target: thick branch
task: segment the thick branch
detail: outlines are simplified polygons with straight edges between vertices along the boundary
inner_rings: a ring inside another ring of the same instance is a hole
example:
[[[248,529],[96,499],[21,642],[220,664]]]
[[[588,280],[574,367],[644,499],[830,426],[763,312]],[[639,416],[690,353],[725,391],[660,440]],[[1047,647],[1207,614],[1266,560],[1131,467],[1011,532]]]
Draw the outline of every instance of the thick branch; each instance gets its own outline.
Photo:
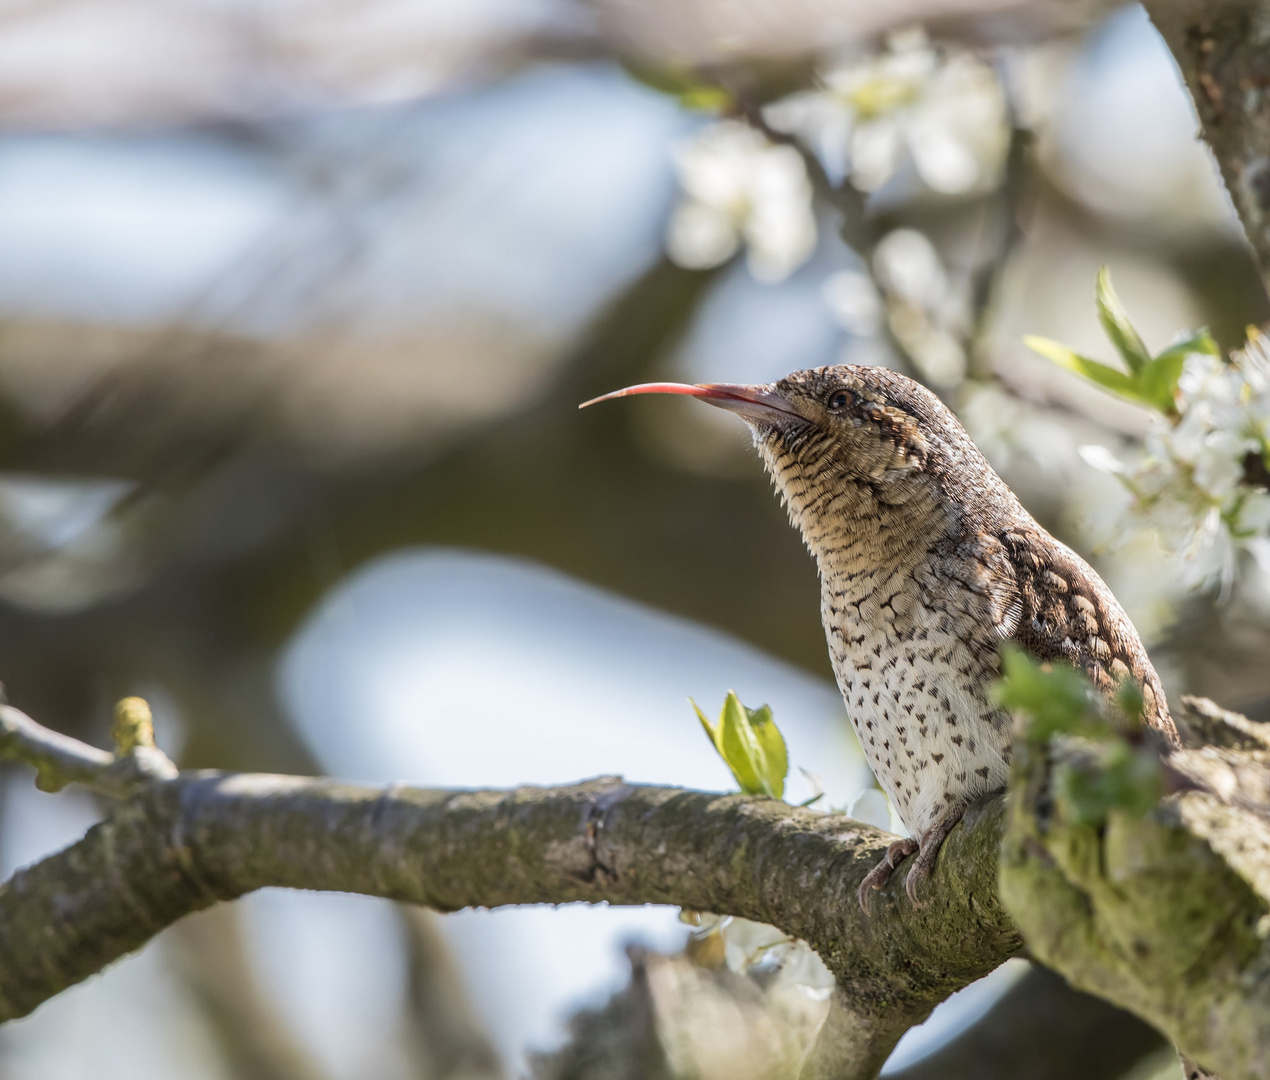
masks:
[[[1256,0],[1145,0],[1145,7],[1173,53],[1196,104],[1204,135],[1214,154],[1249,239],[1264,268],[1270,268],[1270,48],[1270,8]]]
[[[1265,925],[1270,903],[1270,751],[1264,749],[1262,726],[1225,713],[1206,702],[1183,698],[1182,730],[1200,734],[1216,743],[1174,751],[1165,766],[1179,792],[1143,817],[1115,808],[1102,823],[1065,819],[1058,796],[1057,768],[1084,752],[1079,744],[1042,748],[1026,745],[1016,750],[1008,826],[1001,857],[1000,892],[1035,957],[1076,986],[1130,1010],[1168,1035],[1181,1051],[1228,1080],[1270,1077],[1270,952]],[[1228,731],[1220,735],[1213,726],[1225,716]]]
[[[863,1037],[847,1054],[854,1059],[838,1075],[864,1075],[879,1066],[900,1034],[952,991],[985,974],[1017,950],[1020,942],[996,900],[995,866],[1004,816],[1000,799],[973,810],[949,841],[931,890],[941,901],[917,910],[889,890],[876,899],[872,918],[861,915],[854,890],[887,843],[887,834],[842,817],[789,806],[779,801],[626,784],[613,777],[557,789],[521,788],[511,791],[431,791],[399,787],[382,790],[324,780],[249,774],[188,773],[150,785],[68,849],[16,874],[0,891],[0,1019],[17,1017],[141,945],[183,915],[268,885],[364,893],[451,911],[473,906],[564,902],[661,903],[733,914],[774,924],[814,945],[843,988],[834,1023]]]

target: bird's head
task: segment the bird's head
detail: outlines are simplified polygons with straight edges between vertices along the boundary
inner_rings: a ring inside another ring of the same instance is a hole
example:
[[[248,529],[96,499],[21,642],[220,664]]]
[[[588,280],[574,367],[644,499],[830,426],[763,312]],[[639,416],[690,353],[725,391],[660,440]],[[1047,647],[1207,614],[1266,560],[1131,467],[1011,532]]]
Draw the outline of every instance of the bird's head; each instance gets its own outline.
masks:
[[[951,503],[975,493],[958,489],[957,464],[971,465],[969,476],[993,475],[955,417],[933,393],[909,378],[882,367],[839,365],[796,372],[769,385],[649,383],[625,388],[584,404],[630,395],[663,393],[688,395],[739,415],[750,427],[754,441],[793,518],[814,552],[837,534],[888,513],[891,520],[917,526],[922,515],[941,514]]]

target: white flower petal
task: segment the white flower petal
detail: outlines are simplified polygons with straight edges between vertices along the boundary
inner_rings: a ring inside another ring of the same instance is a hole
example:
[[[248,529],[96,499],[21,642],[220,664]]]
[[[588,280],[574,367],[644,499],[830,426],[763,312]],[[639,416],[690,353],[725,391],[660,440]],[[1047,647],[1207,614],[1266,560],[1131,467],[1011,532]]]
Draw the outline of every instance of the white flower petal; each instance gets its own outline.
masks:
[[[946,276],[938,253],[929,239],[922,233],[912,229],[899,229],[891,232],[878,243],[874,255],[874,267],[879,280],[891,292],[922,308],[935,308],[943,298],[947,287]]]
[[[893,174],[898,163],[902,137],[900,129],[893,121],[884,118],[869,121],[858,126],[853,133],[851,141],[851,179],[853,186],[865,193],[879,190]]]
[[[778,212],[754,213],[744,227],[744,234],[749,245],[747,262],[752,274],[760,281],[775,282],[782,280],[800,266],[814,251],[817,240],[816,219],[808,212]]]
[[[1270,494],[1262,490],[1248,492],[1242,499],[1235,526],[1240,532],[1262,534],[1270,531]]]
[[[891,826],[891,815],[889,803],[885,794],[877,788],[868,788],[856,798],[849,811],[849,816],[855,820],[888,831]]]
[[[1092,467],[1102,472],[1117,475],[1125,475],[1128,471],[1126,467],[1114,453],[1106,447],[1096,444],[1086,444],[1078,447],[1078,452],[1083,460]]]
[[[704,269],[722,264],[737,251],[740,241],[736,227],[729,215],[714,207],[690,200],[680,204],[673,213],[669,226],[666,244],[669,257],[678,265],[691,269]]]
[[[822,286],[822,296],[843,327],[852,333],[861,336],[874,336],[881,327],[882,313],[882,304],[876,288],[868,275],[858,271],[839,271],[826,279]]]
[[[962,194],[973,190],[981,178],[980,167],[973,153],[950,132],[939,130],[929,130],[910,134],[909,145],[919,176],[932,190],[945,194]]]

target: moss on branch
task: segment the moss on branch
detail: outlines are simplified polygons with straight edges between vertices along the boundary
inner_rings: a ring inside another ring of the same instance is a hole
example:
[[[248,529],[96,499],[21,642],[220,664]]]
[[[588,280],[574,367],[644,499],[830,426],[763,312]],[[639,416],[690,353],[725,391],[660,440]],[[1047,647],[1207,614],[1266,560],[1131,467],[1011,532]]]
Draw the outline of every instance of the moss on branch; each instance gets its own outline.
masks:
[[[1270,905],[1270,823],[1262,797],[1270,764],[1266,751],[1205,746],[1171,753],[1167,766],[1178,792],[1142,817],[1114,808],[1099,825],[1064,820],[1054,798],[1053,775],[1070,750],[1029,746],[1018,751],[1000,870],[1000,895],[1036,958],[1064,975],[1071,984],[1130,1010],[1163,1031],[1185,1055],[1229,1080],[1270,1076],[1270,956],[1266,918]]]

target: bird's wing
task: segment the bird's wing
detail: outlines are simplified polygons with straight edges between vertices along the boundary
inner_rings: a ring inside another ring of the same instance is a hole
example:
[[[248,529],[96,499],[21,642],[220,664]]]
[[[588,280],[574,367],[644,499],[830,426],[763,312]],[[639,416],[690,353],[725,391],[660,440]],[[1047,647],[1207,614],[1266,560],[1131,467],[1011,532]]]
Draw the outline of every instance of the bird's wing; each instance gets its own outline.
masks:
[[[1145,720],[1176,745],[1177,735],[1159,679],[1129,618],[1096,572],[1079,556],[1040,528],[1012,528],[998,537],[1011,568],[1021,608],[1020,619],[1010,638],[1041,661],[1064,659],[1086,673],[1100,690],[1109,694],[1127,677],[1142,690]]]
[[[1021,591],[1006,546],[997,538],[985,533],[978,533],[940,546],[929,553],[934,557],[925,565],[923,573],[930,579],[924,582],[934,595],[939,595],[947,605],[949,598],[963,625],[976,628],[974,645],[995,651],[1001,641],[1013,637],[1021,625],[1024,611]]]

